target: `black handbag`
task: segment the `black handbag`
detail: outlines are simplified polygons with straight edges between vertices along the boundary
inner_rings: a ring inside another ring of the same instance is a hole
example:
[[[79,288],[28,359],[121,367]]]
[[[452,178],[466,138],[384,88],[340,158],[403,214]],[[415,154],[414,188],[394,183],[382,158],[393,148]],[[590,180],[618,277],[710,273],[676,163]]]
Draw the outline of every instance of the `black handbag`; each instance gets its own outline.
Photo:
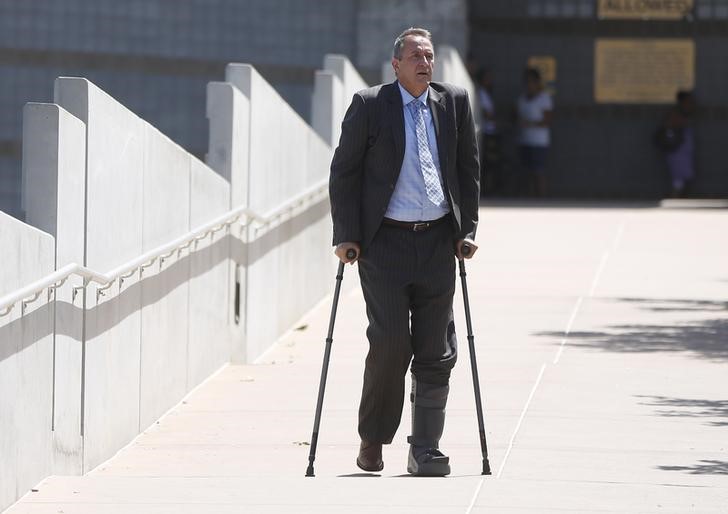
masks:
[[[672,128],[663,125],[657,129],[654,136],[654,140],[657,147],[666,152],[671,152],[677,150],[682,144],[684,140],[684,130],[681,128]]]

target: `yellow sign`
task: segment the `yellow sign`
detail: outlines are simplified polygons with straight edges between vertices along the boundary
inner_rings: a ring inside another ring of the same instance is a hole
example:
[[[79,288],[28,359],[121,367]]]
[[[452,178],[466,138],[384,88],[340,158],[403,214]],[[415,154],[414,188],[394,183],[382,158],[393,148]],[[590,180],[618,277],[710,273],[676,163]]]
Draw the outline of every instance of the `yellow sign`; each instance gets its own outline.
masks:
[[[598,17],[604,19],[638,19],[671,20],[681,19],[693,12],[694,0],[598,0]]]
[[[557,72],[557,64],[556,59],[552,56],[530,56],[527,62],[527,67],[536,69],[540,72],[542,81],[546,90],[550,95],[554,96],[556,92],[555,87]]]
[[[690,39],[598,39],[595,44],[595,73],[594,82],[595,100],[599,103],[672,103],[678,90],[684,89],[691,90],[694,85],[695,51],[694,41]]]
[[[553,56],[530,56],[527,62],[527,67],[538,69],[541,75],[542,81],[546,84],[554,83],[556,80],[556,73],[557,69],[556,60]]]

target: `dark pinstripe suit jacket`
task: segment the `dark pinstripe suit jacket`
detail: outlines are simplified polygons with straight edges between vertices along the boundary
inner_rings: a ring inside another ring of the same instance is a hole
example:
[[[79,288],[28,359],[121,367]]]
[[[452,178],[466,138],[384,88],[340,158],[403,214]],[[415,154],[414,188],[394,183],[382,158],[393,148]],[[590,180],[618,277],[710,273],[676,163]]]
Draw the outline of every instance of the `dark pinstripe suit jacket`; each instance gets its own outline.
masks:
[[[382,221],[398,178],[404,157],[405,135],[402,98],[397,81],[377,86],[356,93],[342,123],[341,137],[332,161],[329,186],[334,228],[333,245],[343,242],[358,242],[364,249],[370,244]],[[478,150],[473,118],[467,93],[464,89],[453,85],[431,82],[429,92],[429,102],[435,127],[440,164],[448,202],[451,208],[455,239],[474,238],[478,220],[479,175]]]

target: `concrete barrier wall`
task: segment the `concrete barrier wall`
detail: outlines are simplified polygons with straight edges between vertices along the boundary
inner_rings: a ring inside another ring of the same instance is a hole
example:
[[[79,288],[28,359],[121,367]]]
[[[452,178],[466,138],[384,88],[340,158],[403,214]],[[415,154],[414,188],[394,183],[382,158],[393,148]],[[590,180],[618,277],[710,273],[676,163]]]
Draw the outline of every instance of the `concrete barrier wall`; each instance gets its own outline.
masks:
[[[46,476],[52,473],[52,438],[53,358],[53,304],[46,295],[42,295],[26,306],[17,305],[9,315],[0,318],[0,509],[8,505]],[[52,236],[0,212],[0,297],[9,294],[23,286],[41,278],[54,270],[54,240]]]
[[[231,319],[233,284],[230,277],[231,272],[230,257],[233,246],[239,244],[239,240],[231,237],[235,229],[225,232],[220,232],[199,242],[193,252],[189,254],[190,276],[188,285],[189,303],[189,316],[186,385],[187,391],[200,383],[231,359],[235,338],[234,323]],[[190,225],[193,229],[227,212],[230,208],[230,183],[219,175],[211,172],[210,168],[192,156],[190,162]]]
[[[466,89],[468,93],[473,114],[476,128],[479,128],[480,112],[477,95],[476,86],[470,76],[460,55],[456,49],[450,46],[444,45],[439,45],[437,49],[436,57],[437,61],[433,75],[433,80],[445,82],[460,86]]]
[[[345,98],[351,95],[355,92],[368,87],[368,85],[348,58],[344,55],[332,54],[327,54],[324,59],[324,69],[333,73],[340,79],[344,87],[344,91],[345,97],[342,103],[344,110],[348,107],[349,98]],[[342,111],[341,115],[342,119],[344,114]]]
[[[316,264],[331,261],[328,201],[323,201],[292,218],[280,220],[271,226],[254,228],[248,231],[245,258],[245,287],[248,300],[245,310],[246,358],[249,362],[258,357],[309,308],[328,291],[326,268]],[[256,212],[268,212],[308,188],[326,179],[332,152],[331,148],[277,93],[249,64],[229,64],[226,70],[226,80],[247,97],[250,103],[250,154],[247,186],[248,206]],[[311,243],[329,239],[325,246]],[[232,181],[231,188],[243,187]]]
[[[143,253],[143,210],[144,206],[143,183],[145,128],[143,121],[89,81],[82,78],[58,78],[55,85],[55,101],[87,125],[86,176],[87,188],[85,246],[85,264],[94,269],[105,272],[133,259]],[[122,288],[112,287],[102,296],[96,296],[94,286],[87,289],[85,302],[86,314],[85,324],[82,427],[84,440],[83,470],[87,471],[110,456],[138,433],[140,424],[140,375],[142,290],[138,276],[129,277]]]
[[[152,424],[173,405],[179,402],[187,392],[188,326],[190,314],[188,308],[190,269],[190,260],[187,255],[174,253],[163,261],[159,261],[145,270],[142,282],[141,299],[140,418],[138,430],[142,430]],[[190,231],[190,154],[145,122],[143,182],[143,204],[142,251],[148,252]]]
[[[207,165],[218,173],[229,183],[235,183],[236,187],[230,190],[230,206],[247,206],[248,196],[247,182],[250,162],[250,100],[229,82],[209,82],[207,88],[207,100],[206,111],[209,122],[209,145],[206,161]]]
[[[324,59],[324,69],[316,72],[312,102],[312,128],[333,148],[337,147],[341,129],[341,122],[348,107],[354,93],[369,86],[364,80],[345,55],[327,54]]]
[[[22,317],[18,308],[0,320],[0,508],[4,508],[48,474],[84,474],[106,460],[181,399],[183,395],[230,360],[247,363],[256,359],[332,288],[334,271],[328,199],[324,196],[314,204],[304,204],[271,223],[245,228],[237,224],[196,242],[191,248],[172,253],[104,289],[73,276],[50,297],[43,297],[30,304]],[[208,85],[207,113],[210,124],[210,146],[205,165],[86,79],[65,77],[55,80],[54,104],[30,104],[25,108],[23,182],[29,221],[58,237],[42,233],[0,213],[0,297],[74,261],[104,274],[240,205],[261,213],[272,211],[310,187],[326,183],[333,147],[308,125],[250,65],[229,65],[225,81]],[[330,127],[337,131],[351,94],[366,85],[344,57],[329,56],[325,67],[339,93],[321,98],[329,112]]]
[[[27,222],[55,236],[55,265],[59,267],[71,262],[84,263],[84,253],[86,134],[85,124],[56,104],[29,103],[24,107],[23,138],[23,179]],[[73,288],[82,285],[82,279],[72,275],[55,293],[55,331],[53,417],[53,474],[78,474],[82,472],[82,443],[81,430],[82,374],[83,310],[84,292],[74,301]]]
[[[248,181],[250,161],[250,99],[228,82],[210,82],[207,87],[207,101],[206,112],[209,123],[209,147],[205,162],[226,180],[228,185],[228,203],[231,208],[248,206]],[[245,312],[247,299],[246,286],[247,247],[244,243],[247,231],[239,224],[231,227],[228,237],[229,241],[229,252],[226,256],[227,260],[228,291],[227,295],[228,305],[228,334],[231,344],[229,358],[234,362],[246,362]]]
[[[332,71],[324,70],[319,70],[315,72],[311,111],[312,115],[312,127],[317,134],[332,147],[336,146],[340,134],[341,104],[345,101],[344,88],[342,82]]]
[[[331,54],[324,57],[324,69],[316,72],[314,90],[312,97],[312,127],[334,150],[338,145],[341,132],[341,123],[355,93],[366,88],[367,84],[346,56]],[[342,286],[344,291],[350,291],[359,286],[358,274],[352,272]],[[331,268],[335,267],[337,260],[332,250],[330,256]],[[330,162],[320,164],[328,169]],[[318,170],[318,163],[311,167]],[[330,247],[331,241],[323,242]]]
[[[227,260],[229,241],[224,235],[221,241],[197,242],[197,251],[175,252],[98,294],[96,285],[87,288],[83,388],[83,471],[87,471],[101,463],[180,400],[193,387],[229,359],[230,338],[227,329],[229,292]],[[104,273],[185,233],[230,208],[230,187],[223,178],[85,79],[61,78],[56,83],[56,101],[87,123],[86,167],[88,190],[85,264]],[[192,323],[191,309],[199,306],[204,301],[203,313]],[[211,348],[202,345],[210,334],[218,334]]]

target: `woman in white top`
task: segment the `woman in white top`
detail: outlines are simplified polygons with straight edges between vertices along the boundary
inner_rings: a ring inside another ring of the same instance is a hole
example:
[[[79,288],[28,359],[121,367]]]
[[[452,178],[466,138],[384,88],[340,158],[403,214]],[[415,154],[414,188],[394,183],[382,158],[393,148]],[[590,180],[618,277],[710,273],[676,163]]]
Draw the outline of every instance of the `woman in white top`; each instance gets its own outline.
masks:
[[[550,126],[552,119],[553,103],[549,94],[544,91],[539,70],[529,67],[524,73],[525,91],[518,99],[517,110],[520,130],[519,141],[519,153],[527,184],[527,191],[530,195],[543,196],[546,190],[545,167],[548,148],[550,144]]]

